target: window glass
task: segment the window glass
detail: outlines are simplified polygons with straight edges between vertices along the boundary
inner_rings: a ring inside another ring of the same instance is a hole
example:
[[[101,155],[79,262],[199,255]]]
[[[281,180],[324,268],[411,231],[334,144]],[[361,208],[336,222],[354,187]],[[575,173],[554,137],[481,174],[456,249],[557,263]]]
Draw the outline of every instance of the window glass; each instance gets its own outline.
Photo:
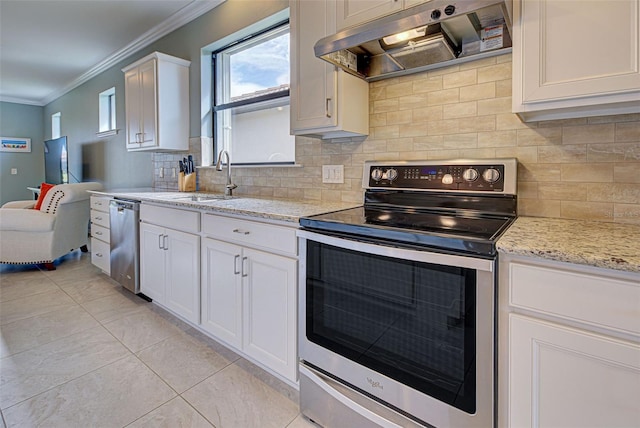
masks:
[[[54,113],[51,117],[51,124],[52,134],[51,132],[52,137],[50,138],[55,139],[60,138],[61,134],[61,112],[56,112],[58,113]]]
[[[99,132],[102,132],[116,129],[116,121],[115,98],[115,86],[99,94]]]
[[[259,34],[214,53],[215,107],[214,132],[217,151],[226,150],[230,153],[231,162],[235,164],[290,163],[295,162],[295,138],[289,134],[289,81],[290,77],[289,52],[289,26],[286,24]]]

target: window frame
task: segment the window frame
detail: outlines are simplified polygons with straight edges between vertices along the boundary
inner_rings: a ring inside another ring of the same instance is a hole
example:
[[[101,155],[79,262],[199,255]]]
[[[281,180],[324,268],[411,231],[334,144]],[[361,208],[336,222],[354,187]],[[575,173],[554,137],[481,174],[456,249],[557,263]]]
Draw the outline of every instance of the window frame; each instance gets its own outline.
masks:
[[[291,35],[290,20],[291,19],[287,18],[265,28],[238,39],[211,52],[210,56],[212,65],[211,70],[211,102],[212,122],[213,150],[214,154],[226,149],[224,142],[219,141],[218,124],[219,121],[217,113],[223,111],[245,106],[249,108],[253,105],[258,106],[257,110],[265,109],[258,107],[262,104],[273,102],[274,106],[280,100],[286,100],[285,105],[290,105],[290,81],[288,89],[245,99],[223,103],[218,103],[218,97],[221,84],[218,80],[219,56],[229,52],[236,46],[241,45],[253,39],[258,39],[267,34],[286,27],[288,34]],[[295,160],[283,162],[257,162],[243,163],[231,162],[232,165],[239,166],[290,166],[295,165]],[[228,73],[222,77],[228,77]]]

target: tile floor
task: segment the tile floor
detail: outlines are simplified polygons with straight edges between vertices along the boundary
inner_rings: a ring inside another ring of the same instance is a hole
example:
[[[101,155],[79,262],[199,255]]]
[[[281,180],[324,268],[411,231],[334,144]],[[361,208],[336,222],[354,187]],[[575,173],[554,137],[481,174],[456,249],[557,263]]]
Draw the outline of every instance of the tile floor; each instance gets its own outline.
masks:
[[[0,427],[96,427],[242,427],[306,428],[315,426],[299,415],[297,391],[156,306],[132,295],[90,264],[90,255],[76,251],[61,259],[55,271],[41,270],[34,266],[0,265]]]

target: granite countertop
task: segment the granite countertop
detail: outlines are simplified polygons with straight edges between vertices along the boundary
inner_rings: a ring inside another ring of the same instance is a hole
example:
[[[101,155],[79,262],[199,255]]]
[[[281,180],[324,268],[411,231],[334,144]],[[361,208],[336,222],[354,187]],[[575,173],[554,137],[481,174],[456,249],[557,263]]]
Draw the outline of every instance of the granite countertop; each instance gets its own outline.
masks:
[[[640,226],[628,224],[562,219],[523,217],[519,217],[497,242],[497,248],[500,252],[517,255],[537,257],[551,260],[631,272],[640,273]]]
[[[169,192],[145,191],[141,192],[135,191],[92,191],[93,194],[149,202],[159,203],[169,206],[196,209],[218,213],[234,214],[266,219],[293,222],[297,223],[301,217],[303,217],[352,208],[362,204],[335,202],[305,201],[238,196],[234,196],[230,199],[226,199],[220,194],[211,194],[200,192]],[[199,196],[204,199],[200,201],[192,200],[192,196]]]

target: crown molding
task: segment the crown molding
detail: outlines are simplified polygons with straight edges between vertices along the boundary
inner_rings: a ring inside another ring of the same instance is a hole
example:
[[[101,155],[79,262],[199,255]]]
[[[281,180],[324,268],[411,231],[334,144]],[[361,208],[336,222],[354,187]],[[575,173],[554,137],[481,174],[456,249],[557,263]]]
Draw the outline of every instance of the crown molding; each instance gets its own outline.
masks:
[[[218,6],[226,0],[196,0],[181,9],[166,20],[149,30],[120,50],[110,56],[70,82],[62,88],[51,93],[40,100],[39,104],[33,101],[27,102],[34,105],[46,105],[93,78],[110,68],[122,60],[142,49],[164,36],[186,24]]]
[[[39,106],[41,107],[45,105],[40,101],[35,100],[31,99],[21,98],[17,98],[4,96],[0,96],[0,102],[14,103],[19,104],[30,105]]]

